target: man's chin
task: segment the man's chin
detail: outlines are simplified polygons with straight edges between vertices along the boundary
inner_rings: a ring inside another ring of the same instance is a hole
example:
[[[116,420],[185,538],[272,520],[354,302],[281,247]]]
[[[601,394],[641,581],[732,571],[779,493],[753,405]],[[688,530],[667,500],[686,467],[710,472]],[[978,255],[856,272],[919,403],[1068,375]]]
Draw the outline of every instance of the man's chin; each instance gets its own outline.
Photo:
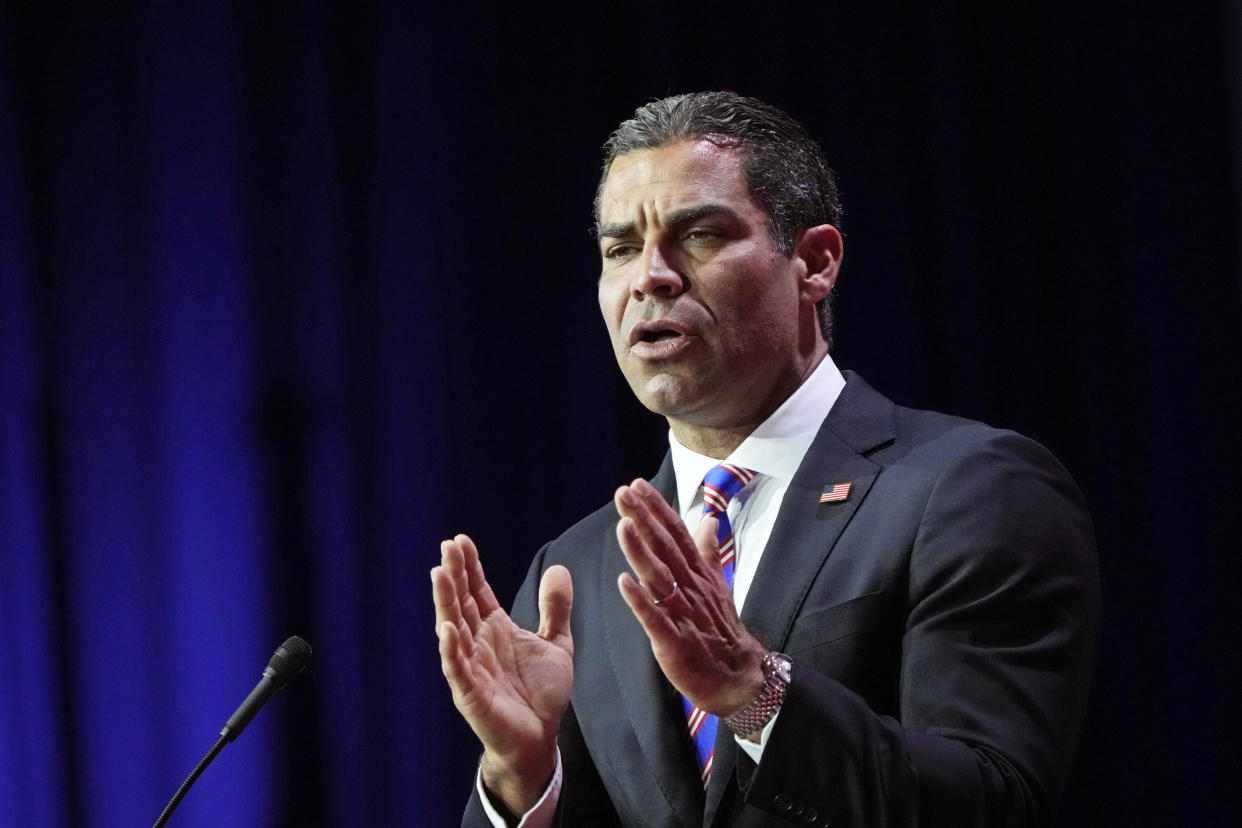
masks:
[[[647,378],[638,388],[631,384],[632,389],[640,402],[652,412],[670,419],[694,421],[696,412],[701,412],[708,403],[708,385],[701,376],[688,377],[665,373],[660,373]]]
[[[655,413],[668,417],[677,415],[693,405],[696,389],[686,378],[666,373],[658,373],[647,378],[639,384],[631,383],[632,390],[643,405]]]

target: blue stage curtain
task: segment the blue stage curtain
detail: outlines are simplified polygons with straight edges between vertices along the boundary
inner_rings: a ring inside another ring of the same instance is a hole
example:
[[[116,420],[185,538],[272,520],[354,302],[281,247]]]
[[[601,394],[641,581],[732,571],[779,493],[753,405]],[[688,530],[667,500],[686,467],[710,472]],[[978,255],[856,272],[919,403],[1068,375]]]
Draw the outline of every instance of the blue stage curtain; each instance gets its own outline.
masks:
[[[30,16],[29,42],[8,41],[0,167],[3,255],[3,654],[0,658],[0,823],[8,825],[133,825],[151,821],[256,680],[275,646],[290,633],[303,633],[316,647],[309,681],[294,685],[286,710],[261,716],[206,774],[175,818],[178,825],[383,824],[395,813],[442,814],[441,780],[424,766],[446,717],[426,612],[425,568],[434,563],[436,529],[412,534],[438,512],[443,439],[438,402],[445,395],[437,355],[442,311],[427,264],[429,247],[412,101],[392,96],[335,109],[326,9],[298,20],[283,89],[262,88],[271,41],[261,31],[286,19],[242,20],[240,12],[177,4]],[[352,152],[372,167],[348,182],[335,143],[351,130]],[[364,73],[404,69],[382,51],[365,54]],[[368,108],[390,131],[350,120]]]
[[[479,120],[448,77],[478,71],[444,36],[458,25],[402,3],[350,8],[289,3],[225,6],[120,4],[58,11],[30,5],[6,31],[0,74],[0,300],[3,437],[0,695],[0,825],[130,826],[152,821],[256,680],[277,644],[296,632],[315,647],[309,668],[207,771],[175,816],[177,826],[450,824],[461,811],[479,747],[455,713],[439,670],[427,572],[438,560],[438,540],[460,530],[479,536],[500,590],[510,595],[536,546],[658,458],[662,426],[649,420],[650,449],[623,459],[617,438],[574,443],[587,419],[614,436],[635,413],[619,413],[623,391],[594,307],[592,243],[586,233],[594,149],[580,146],[579,198],[565,205],[582,274],[572,295],[539,266],[518,278],[513,262],[540,265],[537,245],[520,250],[473,214],[507,185],[483,181],[462,136],[478,140]],[[568,299],[533,316],[515,300],[551,290]],[[491,165],[509,161],[503,140],[488,138]],[[513,205],[502,203],[489,219],[516,227]]]

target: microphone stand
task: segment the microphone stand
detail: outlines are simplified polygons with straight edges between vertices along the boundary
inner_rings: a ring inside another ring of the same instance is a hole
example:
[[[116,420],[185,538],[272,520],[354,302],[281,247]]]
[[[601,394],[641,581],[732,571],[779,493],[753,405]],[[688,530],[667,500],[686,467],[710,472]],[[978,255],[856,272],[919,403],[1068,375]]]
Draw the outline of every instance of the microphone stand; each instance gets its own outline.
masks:
[[[161,828],[165,826],[170,816],[183,799],[191,787],[207,767],[222,750],[230,740],[229,736],[223,734],[209,751],[195,767],[178,789],[155,823],[153,828]]]

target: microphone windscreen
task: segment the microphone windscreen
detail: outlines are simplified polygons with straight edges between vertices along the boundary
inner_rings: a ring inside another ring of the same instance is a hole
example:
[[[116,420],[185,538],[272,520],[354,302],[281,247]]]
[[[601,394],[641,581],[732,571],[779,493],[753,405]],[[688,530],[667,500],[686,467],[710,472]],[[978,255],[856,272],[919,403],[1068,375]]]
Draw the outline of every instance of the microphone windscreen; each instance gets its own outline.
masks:
[[[265,674],[279,687],[283,687],[289,680],[300,673],[305,667],[312,653],[312,649],[308,642],[296,635],[287,639],[275,652],[270,660]]]

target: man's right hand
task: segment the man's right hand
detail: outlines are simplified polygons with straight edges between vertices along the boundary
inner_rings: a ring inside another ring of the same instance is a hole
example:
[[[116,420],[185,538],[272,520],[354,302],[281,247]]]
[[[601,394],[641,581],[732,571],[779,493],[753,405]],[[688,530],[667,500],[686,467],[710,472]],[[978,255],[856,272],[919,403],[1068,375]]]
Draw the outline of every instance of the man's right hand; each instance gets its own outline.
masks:
[[[534,634],[517,626],[499,604],[485,578],[476,547],[466,534],[442,542],[442,563],[431,570],[442,669],[452,691],[454,703],[484,745],[481,773],[485,786],[515,814],[523,814],[538,801],[555,771],[557,730],[569,700],[573,678],[573,644],[570,629],[572,582],[567,568],[553,565],[543,574],[539,591],[540,629]]]

